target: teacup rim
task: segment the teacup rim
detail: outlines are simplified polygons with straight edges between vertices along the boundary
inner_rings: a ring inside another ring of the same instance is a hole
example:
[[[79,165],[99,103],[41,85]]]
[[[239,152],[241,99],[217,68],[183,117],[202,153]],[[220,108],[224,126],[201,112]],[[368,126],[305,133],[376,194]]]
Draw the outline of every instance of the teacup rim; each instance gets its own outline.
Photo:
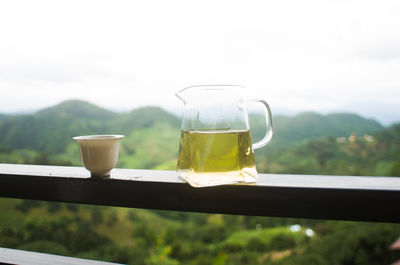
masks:
[[[73,137],[73,140],[116,140],[124,138],[124,135],[116,134],[102,134],[104,135],[99,134],[97,135],[87,135],[77,136]]]

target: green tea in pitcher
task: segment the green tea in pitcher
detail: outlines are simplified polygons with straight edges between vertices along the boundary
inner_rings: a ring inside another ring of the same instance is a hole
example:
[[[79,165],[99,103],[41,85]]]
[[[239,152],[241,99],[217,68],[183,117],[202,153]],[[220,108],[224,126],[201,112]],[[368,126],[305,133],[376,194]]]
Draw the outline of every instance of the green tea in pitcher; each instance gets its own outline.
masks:
[[[249,130],[239,130],[237,131],[182,131],[181,136],[177,167],[179,172],[179,176],[195,187],[239,183],[247,183],[256,181],[257,175],[251,139]]]

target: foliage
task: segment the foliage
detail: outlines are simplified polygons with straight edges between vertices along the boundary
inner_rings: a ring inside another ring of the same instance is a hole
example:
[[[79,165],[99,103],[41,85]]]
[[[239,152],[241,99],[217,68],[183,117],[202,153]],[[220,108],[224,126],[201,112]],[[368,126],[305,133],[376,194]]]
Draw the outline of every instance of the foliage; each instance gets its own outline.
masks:
[[[368,141],[365,136],[355,136],[350,142],[349,138],[341,138],[327,137],[308,140],[295,146],[278,150],[269,150],[266,148],[256,152],[257,165],[260,171],[264,172],[297,174],[344,175],[385,176],[396,176],[396,169],[400,160],[400,146],[399,142],[400,136],[400,123],[388,129],[373,133],[367,137]]]
[[[230,250],[241,250],[250,249],[254,251],[258,251],[262,252],[268,250],[268,251],[290,249],[296,247],[296,245],[301,243],[307,240],[305,235],[303,231],[294,232],[290,231],[288,227],[275,227],[273,228],[268,228],[252,230],[242,230],[232,233],[223,243],[225,249]]]
[[[278,264],[341,264],[348,265],[391,264],[396,257],[395,253],[389,249],[390,244],[397,238],[400,233],[400,226],[392,224],[375,224],[347,222],[325,222],[325,225],[331,226],[331,232],[320,236],[308,244],[304,252],[296,252],[279,262]],[[313,263],[306,263],[311,261]]]

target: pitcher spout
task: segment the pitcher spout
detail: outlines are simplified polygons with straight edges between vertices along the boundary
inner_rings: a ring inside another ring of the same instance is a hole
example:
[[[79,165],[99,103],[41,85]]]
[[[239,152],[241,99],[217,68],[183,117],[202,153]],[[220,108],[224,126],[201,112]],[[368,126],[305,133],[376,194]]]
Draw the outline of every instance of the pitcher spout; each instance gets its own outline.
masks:
[[[186,102],[182,96],[181,93],[181,91],[180,91],[176,93],[175,92],[175,96],[178,98],[185,104]]]
[[[188,96],[189,95],[187,95],[189,91],[188,90],[192,87],[187,87],[181,90],[176,93],[175,92],[175,96],[179,98],[184,104],[186,104]]]

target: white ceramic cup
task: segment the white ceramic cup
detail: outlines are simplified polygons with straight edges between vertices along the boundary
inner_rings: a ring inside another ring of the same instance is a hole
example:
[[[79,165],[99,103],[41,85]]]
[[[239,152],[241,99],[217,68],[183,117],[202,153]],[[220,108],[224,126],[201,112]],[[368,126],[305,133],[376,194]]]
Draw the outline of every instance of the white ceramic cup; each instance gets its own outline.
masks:
[[[120,140],[125,136],[121,135],[88,135],[86,136],[82,136],[72,137],[78,143],[80,151],[81,157],[82,162],[85,168],[90,171],[92,177],[110,177],[110,172],[115,166],[118,159],[118,155]]]

